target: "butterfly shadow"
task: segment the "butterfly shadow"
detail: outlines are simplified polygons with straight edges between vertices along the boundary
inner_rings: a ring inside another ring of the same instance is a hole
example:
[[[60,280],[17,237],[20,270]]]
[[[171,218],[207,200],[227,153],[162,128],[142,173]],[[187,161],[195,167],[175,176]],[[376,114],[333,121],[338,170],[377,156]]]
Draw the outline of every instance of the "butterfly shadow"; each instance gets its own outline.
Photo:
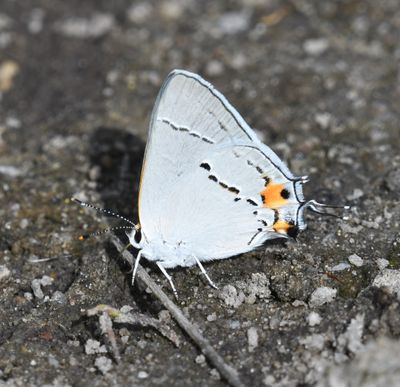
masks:
[[[126,130],[112,127],[99,127],[94,132],[90,139],[90,157],[92,178],[96,183],[96,188],[101,198],[101,206],[129,219],[135,223],[138,223],[138,211],[137,204],[141,167],[145,148],[145,144],[142,139]],[[121,272],[125,273],[127,283],[131,283],[131,267],[116,250],[112,243],[106,242],[106,250],[108,254],[117,264]],[[110,227],[119,226],[129,226],[129,224],[118,219],[110,218]],[[128,244],[128,240],[125,234],[124,230],[114,232],[124,244]],[[144,297],[137,297],[138,288],[130,288],[130,293],[134,296],[135,300],[140,300]],[[146,265],[145,260],[141,262]]]

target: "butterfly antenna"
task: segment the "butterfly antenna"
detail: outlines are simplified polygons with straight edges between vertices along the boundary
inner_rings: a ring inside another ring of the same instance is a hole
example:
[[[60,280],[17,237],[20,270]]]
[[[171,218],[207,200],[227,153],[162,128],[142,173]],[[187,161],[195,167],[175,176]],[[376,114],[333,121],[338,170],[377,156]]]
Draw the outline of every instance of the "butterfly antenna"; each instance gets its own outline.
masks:
[[[110,210],[98,207],[95,206],[89,203],[84,202],[78,199],[73,197],[71,200],[83,207],[90,208],[102,213],[118,218],[127,222],[136,228],[137,228],[137,225],[136,225],[130,220]]]
[[[130,229],[135,229],[135,227],[133,226],[116,226],[118,227],[107,228],[93,233],[83,234],[82,234],[77,238],[82,241],[89,239],[89,238],[101,235],[108,233],[112,231],[120,230],[125,229],[123,230]]]
[[[345,220],[349,219],[348,215],[346,215],[347,212],[351,207],[347,205],[343,206],[337,205],[330,205],[319,203],[315,200],[311,200],[305,203],[304,204],[304,208],[308,208],[312,211],[319,214],[332,216],[338,218]]]

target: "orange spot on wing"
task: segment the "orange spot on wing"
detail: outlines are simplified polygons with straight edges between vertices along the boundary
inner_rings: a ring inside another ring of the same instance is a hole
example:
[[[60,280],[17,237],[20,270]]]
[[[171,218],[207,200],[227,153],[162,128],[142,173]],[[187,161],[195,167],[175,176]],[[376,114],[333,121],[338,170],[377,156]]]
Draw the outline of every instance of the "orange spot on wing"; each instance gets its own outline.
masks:
[[[287,203],[287,199],[283,198],[281,193],[285,189],[284,184],[276,184],[272,182],[269,182],[261,193],[261,195],[263,199],[264,207],[270,208],[273,209],[278,208],[286,204]]]
[[[294,225],[292,225],[287,222],[282,220],[278,220],[273,226],[274,231],[279,233],[286,234],[288,233],[288,230]]]

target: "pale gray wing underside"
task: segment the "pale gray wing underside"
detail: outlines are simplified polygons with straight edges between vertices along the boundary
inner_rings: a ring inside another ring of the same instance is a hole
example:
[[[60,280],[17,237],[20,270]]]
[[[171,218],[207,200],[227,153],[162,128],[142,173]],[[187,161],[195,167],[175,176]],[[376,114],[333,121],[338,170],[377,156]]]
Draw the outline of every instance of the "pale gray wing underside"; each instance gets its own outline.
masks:
[[[274,180],[274,184],[282,184],[289,194],[287,205],[281,211],[285,220],[296,215],[297,209],[302,198],[301,185],[272,150],[260,142],[241,117],[225,98],[208,83],[198,76],[184,71],[174,71],[169,75],[160,92],[151,118],[150,131],[143,166],[139,202],[139,212],[141,225],[146,238],[150,241],[161,239],[173,244],[182,241],[188,245],[199,258],[206,259],[227,257],[250,250],[264,241],[278,236],[272,227],[276,219],[276,210],[266,208],[260,195],[266,184],[266,179]]]

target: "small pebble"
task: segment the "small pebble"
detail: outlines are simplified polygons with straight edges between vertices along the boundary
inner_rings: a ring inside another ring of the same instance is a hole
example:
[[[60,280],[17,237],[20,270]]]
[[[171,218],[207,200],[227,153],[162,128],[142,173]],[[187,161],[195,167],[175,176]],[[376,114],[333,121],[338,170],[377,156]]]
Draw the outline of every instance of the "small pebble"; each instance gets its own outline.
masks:
[[[213,313],[207,316],[207,321],[212,322],[212,321],[216,321],[217,320],[217,316],[215,312],[213,312]]]
[[[52,284],[54,280],[52,277],[45,275],[40,279],[40,284],[43,286],[48,286]]]
[[[11,271],[4,265],[0,265],[0,282],[4,281],[11,276]]]
[[[14,81],[15,76],[18,74],[19,70],[19,65],[15,62],[10,60],[6,60],[6,61],[0,63],[0,92],[4,92],[7,91],[12,88]]]
[[[382,258],[378,258],[380,259],[377,259],[377,263],[379,270],[383,270],[384,269],[388,266],[390,262],[387,260]]]
[[[216,76],[221,75],[224,71],[224,66],[222,63],[222,62],[216,60],[212,60],[208,62],[206,66],[206,71],[207,75],[212,76]]]
[[[364,192],[360,189],[359,188],[355,188],[352,193],[346,196],[346,199],[350,201],[358,199],[364,196]]]
[[[54,368],[58,368],[60,367],[60,363],[59,362],[53,355],[49,355],[48,360],[49,365],[53,366]]]
[[[397,294],[398,298],[400,298],[400,270],[384,269],[376,276],[373,282],[373,286],[380,287],[384,287],[388,289],[390,293],[394,293]]]
[[[335,272],[337,272],[345,270],[350,268],[351,267],[350,264],[346,263],[347,262],[343,262],[336,265],[330,269],[330,271]]]
[[[101,357],[96,358],[95,362],[95,366],[104,374],[108,373],[113,367],[112,360],[104,356],[99,356]]]
[[[309,303],[311,307],[317,307],[325,304],[330,302],[336,297],[337,291],[337,290],[332,288],[326,287],[319,287],[311,294],[310,301]]]
[[[327,39],[320,38],[322,39],[310,39],[305,41],[303,45],[303,48],[306,53],[310,55],[320,55],[326,51],[329,47],[329,43]]]
[[[42,31],[43,27],[43,22],[45,14],[43,10],[39,8],[34,8],[30,16],[30,20],[28,20],[28,29],[30,33],[35,34],[36,34]]]
[[[172,318],[171,317],[170,313],[166,310],[163,310],[159,312],[158,317],[160,321],[167,323],[171,323]]]
[[[138,378],[140,379],[144,379],[148,378],[149,374],[145,371],[139,371],[138,374]]]
[[[52,296],[51,299],[52,302],[55,302],[59,304],[63,305],[67,303],[67,300],[65,294],[60,291],[55,291]]]
[[[196,364],[202,365],[205,364],[206,360],[205,356],[202,354],[200,355],[198,355],[195,359]]]
[[[331,114],[324,112],[326,113],[317,113],[314,118],[317,124],[323,129],[327,129],[329,126],[332,120],[332,118]]]
[[[33,300],[33,296],[31,292],[25,292],[24,294],[24,298],[28,300],[29,301]]]
[[[324,347],[325,342],[325,338],[324,335],[320,334],[313,334],[299,340],[300,344],[303,344],[306,348],[321,351]]]
[[[169,0],[165,1],[160,4],[160,13],[163,18],[170,21],[179,20],[177,19],[181,18],[184,12],[184,8],[183,6],[184,2],[181,2]]]
[[[257,330],[255,327],[250,327],[247,332],[248,342],[248,346],[249,352],[253,352],[254,350],[258,345],[258,340],[259,338]]]
[[[89,355],[93,354],[102,353],[107,353],[107,350],[105,346],[100,344],[100,342],[96,340],[90,339],[88,339],[85,344],[85,353]]]
[[[128,13],[128,18],[131,22],[140,24],[145,22],[150,18],[153,11],[152,7],[153,6],[146,2],[142,2],[137,4],[133,4],[128,10],[127,15]]]
[[[349,256],[348,259],[351,264],[357,267],[361,267],[363,264],[363,259],[359,256],[357,254],[353,254]]]
[[[115,23],[114,16],[111,14],[95,13],[90,19],[74,17],[75,18],[68,18],[64,20],[57,23],[56,28],[60,33],[67,37],[78,38],[92,38],[99,37],[106,34],[111,30]]]
[[[311,312],[307,317],[307,321],[309,325],[309,326],[313,327],[314,326],[319,325],[322,319],[320,315],[319,314],[315,312]]]
[[[44,294],[41,288],[40,280],[38,279],[34,279],[33,281],[32,279],[31,286],[32,290],[35,297],[39,299],[43,299],[44,298]]]
[[[224,301],[227,306],[230,306],[236,308],[240,306],[244,301],[245,300],[245,296],[243,292],[241,291],[238,292],[236,288],[234,286],[230,285],[225,285],[219,294],[219,298],[220,298]]]
[[[244,11],[242,12],[228,12],[222,15],[218,21],[217,24],[220,33],[228,35],[232,35],[244,31],[248,28],[250,21],[250,14]]]
[[[20,221],[19,225],[21,229],[26,229],[29,224],[29,220],[25,218],[24,218]]]
[[[216,380],[220,380],[221,378],[219,373],[216,369],[213,369],[210,371],[210,375],[211,379]]]

